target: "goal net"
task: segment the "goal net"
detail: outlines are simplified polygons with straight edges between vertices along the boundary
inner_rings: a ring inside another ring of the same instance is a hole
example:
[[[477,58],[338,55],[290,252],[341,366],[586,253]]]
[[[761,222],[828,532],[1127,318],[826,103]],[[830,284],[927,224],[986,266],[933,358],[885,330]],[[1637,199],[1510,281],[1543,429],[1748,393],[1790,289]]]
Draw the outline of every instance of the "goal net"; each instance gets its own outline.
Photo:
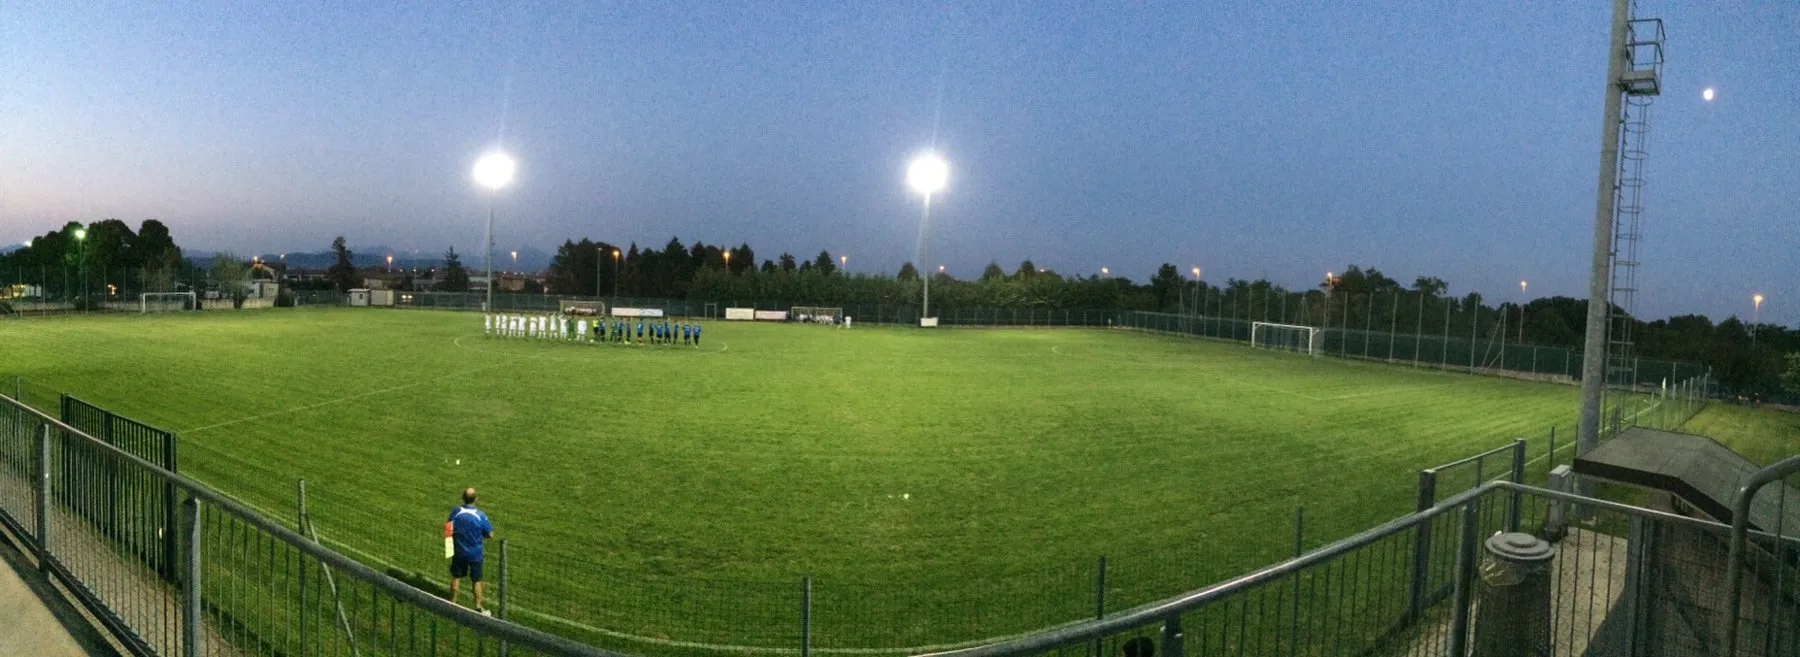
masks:
[[[841,307],[827,307],[793,306],[788,317],[796,322],[807,323],[834,324],[843,318],[843,311]]]
[[[565,301],[561,303],[562,314],[570,316],[588,317],[595,316],[604,316],[606,312],[605,303],[597,301]]]
[[[196,294],[192,292],[161,292],[159,293],[144,293],[140,295],[141,313],[182,311],[197,310]]]
[[[1260,322],[1254,322],[1252,326],[1251,344],[1255,347],[1289,351],[1301,352],[1316,356],[1322,353],[1324,330],[1316,327]]]

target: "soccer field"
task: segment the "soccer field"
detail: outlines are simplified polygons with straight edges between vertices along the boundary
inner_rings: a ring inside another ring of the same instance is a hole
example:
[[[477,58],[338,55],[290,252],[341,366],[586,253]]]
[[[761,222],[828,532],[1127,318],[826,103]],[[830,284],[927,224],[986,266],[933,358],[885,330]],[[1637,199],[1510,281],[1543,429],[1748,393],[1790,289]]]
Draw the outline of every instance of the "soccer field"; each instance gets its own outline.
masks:
[[[1334,540],[1410,510],[1416,470],[1527,437],[1538,456],[1547,427],[1573,420],[1577,394],[1569,387],[1262,351],[1238,345],[1096,329],[984,330],[858,329],[710,322],[701,348],[639,348],[484,339],[478,315],[423,311],[332,309],[0,322],[0,374],[23,376],[26,399],[47,407],[61,391],[180,435],[182,470],[283,519],[294,516],[296,479],[306,479],[320,533],[363,558],[442,579],[440,523],[462,487],[474,485],[509,549],[514,604],[530,623],[637,652],[699,644],[793,647],[801,577],[812,577],[816,647],[898,649],[973,640],[1029,630],[1093,614],[1096,557],[1108,555],[1107,607],[1119,610],[1277,561],[1292,551],[1294,509],[1304,505],[1308,547]]]

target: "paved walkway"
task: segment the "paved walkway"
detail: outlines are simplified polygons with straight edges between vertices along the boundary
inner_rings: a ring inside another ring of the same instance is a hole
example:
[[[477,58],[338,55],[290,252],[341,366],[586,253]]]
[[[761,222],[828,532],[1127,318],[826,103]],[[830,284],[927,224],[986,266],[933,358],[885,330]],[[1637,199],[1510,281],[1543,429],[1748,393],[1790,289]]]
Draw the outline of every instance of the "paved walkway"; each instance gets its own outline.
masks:
[[[0,655],[28,655],[48,657],[83,657],[114,654],[109,647],[89,647],[97,640],[90,635],[87,643],[80,641],[70,632],[63,619],[46,604],[39,592],[55,593],[39,574],[32,570],[18,571],[25,566],[18,552],[0,538],[0,551],[5,553],[0,560]],[[64,602],[62,608],[74,618],[74,622],[85,622]],[[33,578],[30,583],[21,577]]]

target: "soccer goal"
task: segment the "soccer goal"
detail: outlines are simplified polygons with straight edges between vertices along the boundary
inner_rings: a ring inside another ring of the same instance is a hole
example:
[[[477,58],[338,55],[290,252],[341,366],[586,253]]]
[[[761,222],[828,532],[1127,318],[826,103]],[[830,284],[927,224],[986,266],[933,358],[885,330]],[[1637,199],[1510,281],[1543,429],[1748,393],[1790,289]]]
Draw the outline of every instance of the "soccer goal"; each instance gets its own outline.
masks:
[[[1252,326],[1251,342],[1254,347],[1301,352],[1316,356],[1322,352],[1324,333],[1324,329],[1309,326],[1281,324],[1265,322],[1254,322]]]
[[[841,307],[823,307],[793,306],[789,315],[790,319],[803,323],[833,324],[843,317],[843,311]]]
[[[141,313],[197,310],[198,306],[195,293],[191,292],[172,292],[144,293],[140,295]]]
[[[595,301],[565,301],[561,304],[562,314],[570,316],[588,317],[595,316],[604,316],[607,308],[603,302]]]

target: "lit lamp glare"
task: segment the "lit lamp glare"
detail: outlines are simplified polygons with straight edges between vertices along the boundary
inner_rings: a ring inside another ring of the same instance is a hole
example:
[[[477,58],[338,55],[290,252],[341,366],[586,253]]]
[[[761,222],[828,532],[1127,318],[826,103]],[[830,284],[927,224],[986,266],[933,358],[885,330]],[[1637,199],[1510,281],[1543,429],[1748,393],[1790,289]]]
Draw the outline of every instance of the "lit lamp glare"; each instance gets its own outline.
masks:
[[[928,152],[914,159],[908,167],[907,182],[913,189],[927,196],[937,193],[946,187],[949,169],[947,162],[934,153]]]
[[[484,156],[477,161],[473,170],[473,178],[479,184],[493,190],[497,190],[509,184],[513,178],[516,170],[516,161],[505,153],[495,152]]]

